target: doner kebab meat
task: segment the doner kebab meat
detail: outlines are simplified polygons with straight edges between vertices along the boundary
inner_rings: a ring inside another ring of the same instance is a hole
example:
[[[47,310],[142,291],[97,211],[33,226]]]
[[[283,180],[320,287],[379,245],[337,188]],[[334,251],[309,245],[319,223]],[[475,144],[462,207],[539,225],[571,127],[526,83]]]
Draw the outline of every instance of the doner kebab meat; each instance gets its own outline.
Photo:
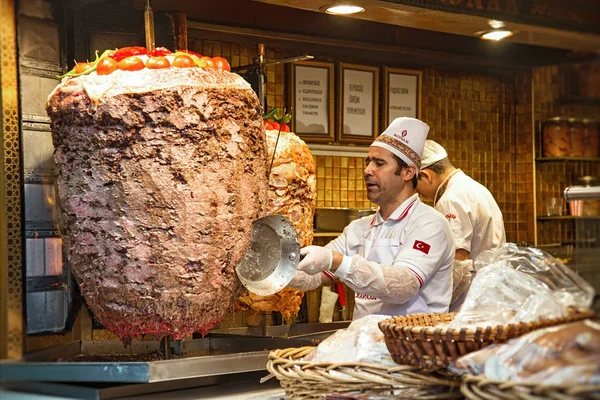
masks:
[[[278,142],[277,140],[278,130],[267,130],[266,134],[270,161],[277,142],[274,160],[269,180],[267,214],[281,214],[290,219],[297,231],[301,248],[310,245],[313,240],[313,220],[316,204],[316,165],[312,155],[306,143],[292,132],[281,131]],[[261,296],[246,292],[242,294],[236,308],[241,309],[251,309],[257,311],[279,311],[286,318],[298,313],[304,292],[294,289],[286,288],[272,296]]]
[[[234,269],[249,246],[253,221],[265,215],[267,200],[267,149],[260,102],[248,83],[239,76],[224,70],[206,68],[195,55],[164,55],[169,64],[158,69],[148,68],[150,57],[142,54],[119,61],[116,70],[103,67],[114,65],[112,60],[97,61],[89,71],[66,77],[49,96],[47,110],[50,120],[57,167],[56,184],[60,226],[68,261],[89,307],[102,324],[125,341],[139,334],[173,335],[176,340],[198,331],[203,333],[221,322],[239,295],[241,286]],[[139,58],[143,64],[139,70],[131,70],[140,63],[130,58]]]

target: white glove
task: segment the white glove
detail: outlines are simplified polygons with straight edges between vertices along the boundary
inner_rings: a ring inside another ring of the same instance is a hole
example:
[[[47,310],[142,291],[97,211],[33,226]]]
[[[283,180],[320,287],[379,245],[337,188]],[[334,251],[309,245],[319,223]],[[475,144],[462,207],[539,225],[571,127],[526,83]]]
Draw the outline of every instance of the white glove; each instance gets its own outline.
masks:
[[[468,290],[471,283],[472,277],[472,271],[474,271],[473,264],[473,260],[465,260],[463,261],[455,259],[453,265],[453,289],[451,305],[464,293]]]
[[[298,270],[306,273],[310,275],[315,275],[324,271],[329,271],[332,265],[332,251],[326,248],[318,246],[308,246],[301,249],[301,256],[305,257],[298,263]]]

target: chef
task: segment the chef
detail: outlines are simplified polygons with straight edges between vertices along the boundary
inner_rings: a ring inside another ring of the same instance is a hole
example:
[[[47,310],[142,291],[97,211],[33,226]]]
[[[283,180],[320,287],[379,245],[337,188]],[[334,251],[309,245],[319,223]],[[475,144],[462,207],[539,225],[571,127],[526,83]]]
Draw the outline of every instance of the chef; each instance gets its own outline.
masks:
[[[442,313],[448,311],[452,292],[452,268],[455,250],[451,229],[446,218],[431,207],[421,202],[416,192],[417,180],[424,143],[430,127],[418,119],[401,117],[394,120],[389,126],[371,145],[368,152],[364,174],[368,199],[379,206],[375,216],[364,217],[349,224],[340,236],[324,247],[309,246],[302,249],[301,253],[304,257],[298,265],[298,271],[289,286],[303,290],[310,290],[337,277],[355,292],[355,305],[353,318],[357,319],[370,314],[399,315],[422,313]]]
[[[502,246],[506,241],[505,232],[502,213],[493,196],[487,188],[453,166],[444,147],[431,139],[425,142],[417,188],[419,193],[433,199],[435,209],[442,213],[450,223],[456,244],[453,299],[451,304],[450,311],[457,311],[466,297],[474,271],[472,265],[475,258],[484,251],[496,249]]]

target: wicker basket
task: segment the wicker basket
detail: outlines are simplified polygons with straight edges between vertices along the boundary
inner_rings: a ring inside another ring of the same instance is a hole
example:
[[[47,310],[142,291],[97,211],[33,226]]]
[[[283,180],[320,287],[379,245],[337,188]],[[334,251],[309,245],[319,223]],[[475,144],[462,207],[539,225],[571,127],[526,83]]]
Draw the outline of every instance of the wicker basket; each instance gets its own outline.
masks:
[[[565,400],[583,400],[592,399],[596,400],[600,399],[600,385],[565,385],[555,386],[506,381],[507,382],[492,381],[484,377],[469,375],[465,375],[461,387],[461,391],[467,399],[476,400],[505,400],[509,399],[538,400],[546,400],[550,399]]]
[[[433,314],[417,314],[390,318],[379,322],[379,327],[384,334],[387,346],[392,356],[393,360],[399,364],[406,364],[418,366],[427,369],[445,368],[453,361],[464,355],[482,348],[494,343],[501,343],[529,332],[542,328],[594,317],[594,311],[586,309],[578,310],[572,309],[569,316],[565,318],[548,319],[530,323],[490,326],[483,328],[470,329],[466,328],[456,329],[435,328],[434,326],[441,323],[448,323],[452,321],[456,313]]]
[[[426,372],[417,367],[407,365],[390,368],[378,365],[359,363],[314,363],[300,359],[312,351],[315,347],[303,347],[270,351],[266,369],[272,374],[262,379],[263,382],[273,377],[277,378],[289,399],[324,399],[326,395],[334,393],[349,395],[367,394],[385,397],[411,399],[415,398],[424,399],[450,399],[463,397],[459,390],[460,384],[460,377],[454,376],[444,371]]]

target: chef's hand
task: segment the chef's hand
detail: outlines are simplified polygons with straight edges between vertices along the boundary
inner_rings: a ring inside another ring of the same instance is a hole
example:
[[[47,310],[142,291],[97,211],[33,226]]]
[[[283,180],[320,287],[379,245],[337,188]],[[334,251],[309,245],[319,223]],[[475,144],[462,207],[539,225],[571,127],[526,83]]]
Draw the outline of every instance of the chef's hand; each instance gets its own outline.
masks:
[[[298,270],[306,273],[310,275],[315,275],[321,272],[331,270],[333,256],[331,250],[318,246],[308,246],[301,249],[301,254],[302,258],[298,265]]]

